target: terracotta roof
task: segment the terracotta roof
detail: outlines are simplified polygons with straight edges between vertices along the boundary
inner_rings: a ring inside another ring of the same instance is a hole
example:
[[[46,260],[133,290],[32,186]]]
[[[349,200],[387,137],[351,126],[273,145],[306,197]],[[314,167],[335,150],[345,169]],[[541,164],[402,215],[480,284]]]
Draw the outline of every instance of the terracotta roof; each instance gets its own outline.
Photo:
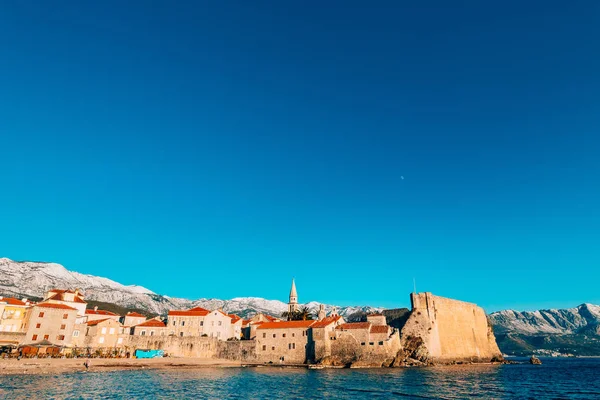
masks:
[[[66,300],[64,294],[67,293],[75,293],[68,291],[70,292],[63,291],[63,292],[55,294],[47,299],[45,300],[65,301],[65,302],[86,303],[82,298],[77,295],[74,296],[73,300]]]
[[[234,314],[230,314],[228,315],[231,319],[231,323],[234,324],[238,322],[238,321],[242,318]]]
[[[26,304],[26,302],[24,302],[21,300],[14,298],[6,297],[4,297],[0,299],[0,303],[5,302],[10,305],[23,306],[27,305]]]
[[[247,325],[251,323],[251,320],[249,319],[245,319],[244,321],[243,319],[242,325]]]
[[[168,313],[169,316],[205,316],[207,315],[211,312],[207,310],[201,311],[181,310],[169,310]]]
[[[126,316],[133,317],[141,317],[146,318],[145,316],[136,312],[130,312],[126,314]]]
[[[372,323],[368,322],[357,322],[355,323],[346,323],[339,325],[336,329],[342,330],[357,329],[369,329]]]
[[[316,322],[312,327],[315,328],[323,328],[329,326],[329,325],[338,321],[342,318],[338,315],[336,316],[329,316],[325,318],[322,320]]]
[[[383,314],[381,313],[370,313],[372,314],[368,314],[368,316],[383,316]]]
[[[386,333],[387,335],[389,327],[386,325],[373,325],[372,327],[371,325],[370,333]]]
[[[161,321],[154,319],[152,319],[138,325],[136,326],[141,327],[166,327],[166,325]]]
[[[113,313],[109,311],[104,310],[100,310],[86,309],[85,312],[85,314],[96,315],[103,315],[118,316],[118,314]]]
[[[202,311],[209,312],[211,311],[204,308],[200,307],[196,307],[192,308],[186,311]]]
[[[278,318],[265,314],[263,314],[268,321],[270,322],[274,322],[279,320]]]
[[[300,328],[306,328],[310,327],[316,322],[312,320],[302,321],[289,321],[269,322],[265,322],[259,325],[256,329],[279,329]]]
[[[50,308],[62,309],[69,310],[77,310],[77,309],[63,304],[45,303],[40,303],[36,305],[37,307]]]
[[[111,319],[109,318],[105,318],[107,319],[102,319],[98,320],[88,321],[87,324],[89,326],[94,326],[100,323]]]

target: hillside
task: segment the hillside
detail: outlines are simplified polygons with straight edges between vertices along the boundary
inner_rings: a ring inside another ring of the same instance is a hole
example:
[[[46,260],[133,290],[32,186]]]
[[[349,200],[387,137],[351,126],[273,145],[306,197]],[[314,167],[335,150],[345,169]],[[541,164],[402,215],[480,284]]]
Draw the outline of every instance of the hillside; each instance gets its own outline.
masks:
[[[165,315],[169,309],[184,309],[198,306],[209,309],[215,309],[219,308],[228,313],[234,313],[244,317],[250,316],[260,312],[278,316],[287,309],[287,304],[277,300],[269,300],[257,297],[241,297],[228,300],[212,299],[203,299],[191,300],[160,295],[140,286],[132,285],[124,285],[106,278],[82,274],[68,270],[60,264],[40,262],[24,262],[14,261],[7,258],[0,258],[0,293],[8,296],[27,297],[42,297],[47,290],[54,288],[79,288],[84,292],[86,299],[99,304],[111,304],[127,310],[141,310],[147,313]],[[358,312],[369,312],[382,310],[380,308],[365,306],[355,307],[336,307],[339,314],[345,316]],[[320,303],[312,302],[306,304],[313,313],[317,313]],[[329,312],[335,307],[331,305],[325,305],[325,311]]]
[[[521,312],[512,310],[506,310],[493,313],[488,317],[493,325],[498,344],[502,351],[507,354],[526,355],[536,352],[542,354],[558,353],[585,356],[600,356],[600,306],[589,304],[582,304],[576,307],[567,309],[553,309]]]

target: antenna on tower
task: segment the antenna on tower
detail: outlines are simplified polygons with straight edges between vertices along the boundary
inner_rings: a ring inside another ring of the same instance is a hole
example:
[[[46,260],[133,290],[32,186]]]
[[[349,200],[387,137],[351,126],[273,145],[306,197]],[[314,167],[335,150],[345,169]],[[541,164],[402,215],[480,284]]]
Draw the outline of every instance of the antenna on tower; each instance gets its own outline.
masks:
[[[414,277],[413,279],[414,291],[415,295],[417,293],[416,288],[416,281]]]

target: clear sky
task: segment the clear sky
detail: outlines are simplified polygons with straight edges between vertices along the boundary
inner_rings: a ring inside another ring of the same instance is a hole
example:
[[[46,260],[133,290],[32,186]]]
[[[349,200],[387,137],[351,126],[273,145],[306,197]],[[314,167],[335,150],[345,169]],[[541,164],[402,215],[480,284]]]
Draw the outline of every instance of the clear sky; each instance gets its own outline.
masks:
[[[315,301],[344,305],[407,306],[415,277],[418,290],[478,303],[490,311],[506,308],[562,307],[600,301],[600,1],[355,2],[351,1],[301,2],[6,1],[0,8],[0,255],[18,260],[57,261],[70,269],[147,287],[159,293],[186,298],[257,296],[286,301],[291,278],[296,277],[300,302]]]

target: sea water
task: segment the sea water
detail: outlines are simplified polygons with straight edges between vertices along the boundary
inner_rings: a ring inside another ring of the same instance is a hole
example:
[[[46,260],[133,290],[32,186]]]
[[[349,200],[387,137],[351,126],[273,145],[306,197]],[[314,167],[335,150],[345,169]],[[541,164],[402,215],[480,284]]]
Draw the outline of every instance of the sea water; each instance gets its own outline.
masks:
[[[310,370],[299,368],[262,367],[242,368],[213,368],[157,370],[135,370],[108,372],[95,372],[52,375],[24,375],[0,376],[0,398],[19,399],[37,398],[142,399],[153,398],[176,399],[247,399],[377,399],[400,398],[435,399],[600,399],[600,359],[586,358],[566,358],[562,359],[542,358],[543,365],[537,366],[526,363],[515,365],[475,365],[398,369],[360,369]]]

